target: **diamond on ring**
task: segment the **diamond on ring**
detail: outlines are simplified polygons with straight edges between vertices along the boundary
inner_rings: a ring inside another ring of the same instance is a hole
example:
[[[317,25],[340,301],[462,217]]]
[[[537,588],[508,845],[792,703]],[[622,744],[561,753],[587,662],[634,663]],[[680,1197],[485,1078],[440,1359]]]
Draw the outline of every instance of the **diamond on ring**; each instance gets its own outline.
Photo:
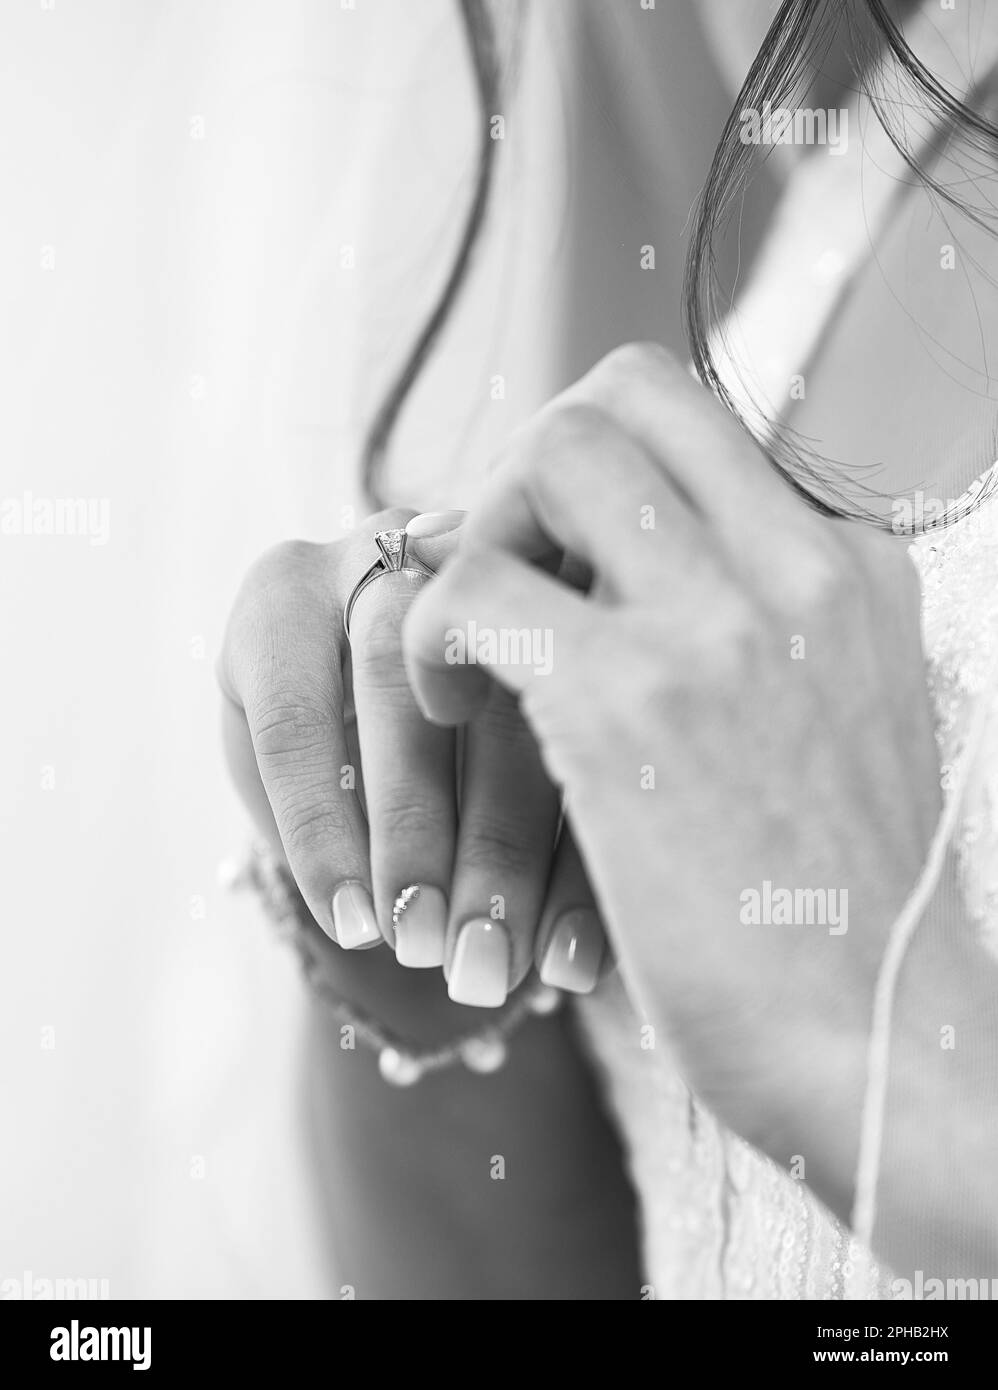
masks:
[[[400,570],[404,559],[406,542],[406,532],[402,529],[390,529],[376,532],[374,538],[390,570]]]
[[[374,540],[379,554],[378,558],[360,578],[348,596],[343,617],[346,636],[350,638],[350,620],[354,604],[359,594],[377,579],[391,573],[407,573],[430,577],[434,574],[433,569],[417,557],[409,558],[407,554],[407,534],[404,529],[391,528],[375,532]]]

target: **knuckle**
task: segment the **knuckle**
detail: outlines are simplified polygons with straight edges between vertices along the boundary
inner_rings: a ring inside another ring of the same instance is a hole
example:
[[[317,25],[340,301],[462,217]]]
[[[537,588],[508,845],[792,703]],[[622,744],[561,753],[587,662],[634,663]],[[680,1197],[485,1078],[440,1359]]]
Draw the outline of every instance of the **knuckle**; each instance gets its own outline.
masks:
[[[459,856],[464,866],[474,873],[486,876],[498,872],[507,877],[519,878],[537,871],[539,864],[546,863],[549,847],[541,848],[535,836],[531,836],[514,823],[496,816],[480,813],[462,822]]]
[[[589,439],[596,433],[601,433],[615,426],[606,410],[597,403],[578,397],[565,400],[552,408],[548,414],[540,434],[540,442],[546,453],[571,453],[578,444]]]
[[[291,695],[275,690],[268,698],[254,705],[246,712],[261,770],[265,761],[281,760],[286,762],[303,761],[328,748],[330,727],[336,714],[329,703],[322,701],[304,702],[299,691]]]
[[[317,855],[325,862],[335,862],[335,855],[331,849],[348,836],[344,819],[326,799],[319,800],[313,793],[309,795],[293,794],[281,798],[275,812],[285,850],[291,860],[299,862]]]
[[[319,851],[328,858],[331,846],[343,841],[349,834],[346,808],[337,797],[336,770],[331,764],[328,715],[322,710],[299,704],[274,704],[253,711],[251,726],[258,766],[289,858],[303,859]]]
[[[275,637],[286,629],[289,614],[293,614],[297,623],[317,622],[328,626],[332,599],[325,576],[329,547],[299,540],[279,542],[262,554],[252,565],[245,576],[228,620],[217,673],[223,691],[232,698],[245,697],[259,671],[264,656],[272,651]]]
[[[315,543],[297,539],[290,539],[279,542],[264,552],[251,566],[244,583],[244,589],[251,593],[276,591],[283,592],[290,588],[297,587],[313,578],[328,547]]]
[[[597,365],[596,372],[604,372],[611,377],[636,375],[641,376],[660,375],[663,369],[675,366],[674,356],[659,343],[644,340],[628,342],[614,349]]]
[[[598,468],[594,444],[608,446],[613,436],[619,437],[619,428],[607,412],[598,405],[582,399],[575,399],[558,405],[550,410],[520,461],[520,477],[537,496],[542,506],[561,507],[567,490],[590,487]]]
[[[386,842],[392,844],[417,841],[440,845],[444,836],[452,833],[452,826],[448,815],[442,807],[434,804],[418,787],[387,788],[387,795],[379,796],[376,803],[370,806],[372,830]]]
[[[564,396],[543,410],[521,435],[518,448],[513,449],[503,470],[507,476],[520,483],[535,481],[554,490],[567,479],[575,476],[586,453],[585,446],[616,428],[608,412],[595,402],[574,394]]]

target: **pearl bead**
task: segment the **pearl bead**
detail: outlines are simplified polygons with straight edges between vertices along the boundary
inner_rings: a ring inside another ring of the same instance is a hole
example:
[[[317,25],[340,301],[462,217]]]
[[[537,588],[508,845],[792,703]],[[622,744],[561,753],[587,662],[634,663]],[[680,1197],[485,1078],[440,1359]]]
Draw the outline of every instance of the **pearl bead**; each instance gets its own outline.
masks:
[[[461,1059],[470,1070],[485,1074],[496,1071],[502,1067],[507,1059],[508,1051],[504,1038],[499,1033],[488,1033],[467,1039],[461,1046]]]
[[[416,1058],[391,1047],[386,1047],[380,1051],[378,1058],[379,1070],[383,1079],[391,1084],[398,1086],[409,1086],[420,1080],[424,1070]]]
[[[562,993],[556,988],[542,985],[537,988],[530,997],[529,1008],[532,1013],[539,1016],[552,1014],[560,1007],[562,1000]]]

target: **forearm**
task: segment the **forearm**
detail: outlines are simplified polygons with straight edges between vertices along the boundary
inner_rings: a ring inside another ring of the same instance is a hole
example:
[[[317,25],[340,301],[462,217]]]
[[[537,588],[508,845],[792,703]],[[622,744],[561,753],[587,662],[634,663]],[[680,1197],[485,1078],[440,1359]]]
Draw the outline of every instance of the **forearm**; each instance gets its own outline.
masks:
[[[337,1022],[317,1004],[312,1010],[307,1043],[308,1108],[327,1241],[339,1285],[352,1287],[360,1299],[623,1299],[640,1297],[635,1212],[617,1141],[602,1113],[589,1071],[575,1044],[568,1014],[531,1020],[513,1037],[506,1067],[484,1077],[457,1066],[408,1088],[392,1088],[381,1079],[371,1052],[341,1050]],[[402,973],[385,951],[350,959],[354,980],[365,971],[368,1003],[376,992],[395,1025],[405,1027],[392,1004],[399,1001],[415,1027],[454,1031],[468,1027],[468,1012],[449,1004],[436,974],[404,972],[404,991],[393,992]]]

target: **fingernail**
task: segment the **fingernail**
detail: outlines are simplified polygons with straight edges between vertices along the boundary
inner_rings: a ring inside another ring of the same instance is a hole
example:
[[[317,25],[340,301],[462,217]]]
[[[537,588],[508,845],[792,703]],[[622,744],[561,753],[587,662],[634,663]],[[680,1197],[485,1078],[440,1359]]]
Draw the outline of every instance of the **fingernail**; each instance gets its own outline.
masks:
[[[408,522],[405,529],[408,536],[415,539],[425,539],[444,535],[458,528],[467,516],[467,512],[459,509],[450,511],[434,512],[417,515]]]
[[[568,910],[558,918],[545,952],[539,973],[542,982],[546,985],[577,993],[589,993],[598,982],[604,950],[604,938],[598,915],[587,907]]]
[[[477,919],[464,924],[457,940],[448,983],[448,994],[454,1002],[480,1007],[500,1007],[507,998],[510,963],[510,945],[506,929],[498,922],[488,919]]]
[[[371,897],[360,882],[348,881],[337,886],[332,899],[332,914],[337,943],[344,949],[352,949],[375,942],[380,936]]]
[[[444,963],[447,908],[446,897],[437,887],[420,885],[411,885],[403,890],[395,900],[393,915],[397,960],[404,966],[412,968],[440,967]]]

